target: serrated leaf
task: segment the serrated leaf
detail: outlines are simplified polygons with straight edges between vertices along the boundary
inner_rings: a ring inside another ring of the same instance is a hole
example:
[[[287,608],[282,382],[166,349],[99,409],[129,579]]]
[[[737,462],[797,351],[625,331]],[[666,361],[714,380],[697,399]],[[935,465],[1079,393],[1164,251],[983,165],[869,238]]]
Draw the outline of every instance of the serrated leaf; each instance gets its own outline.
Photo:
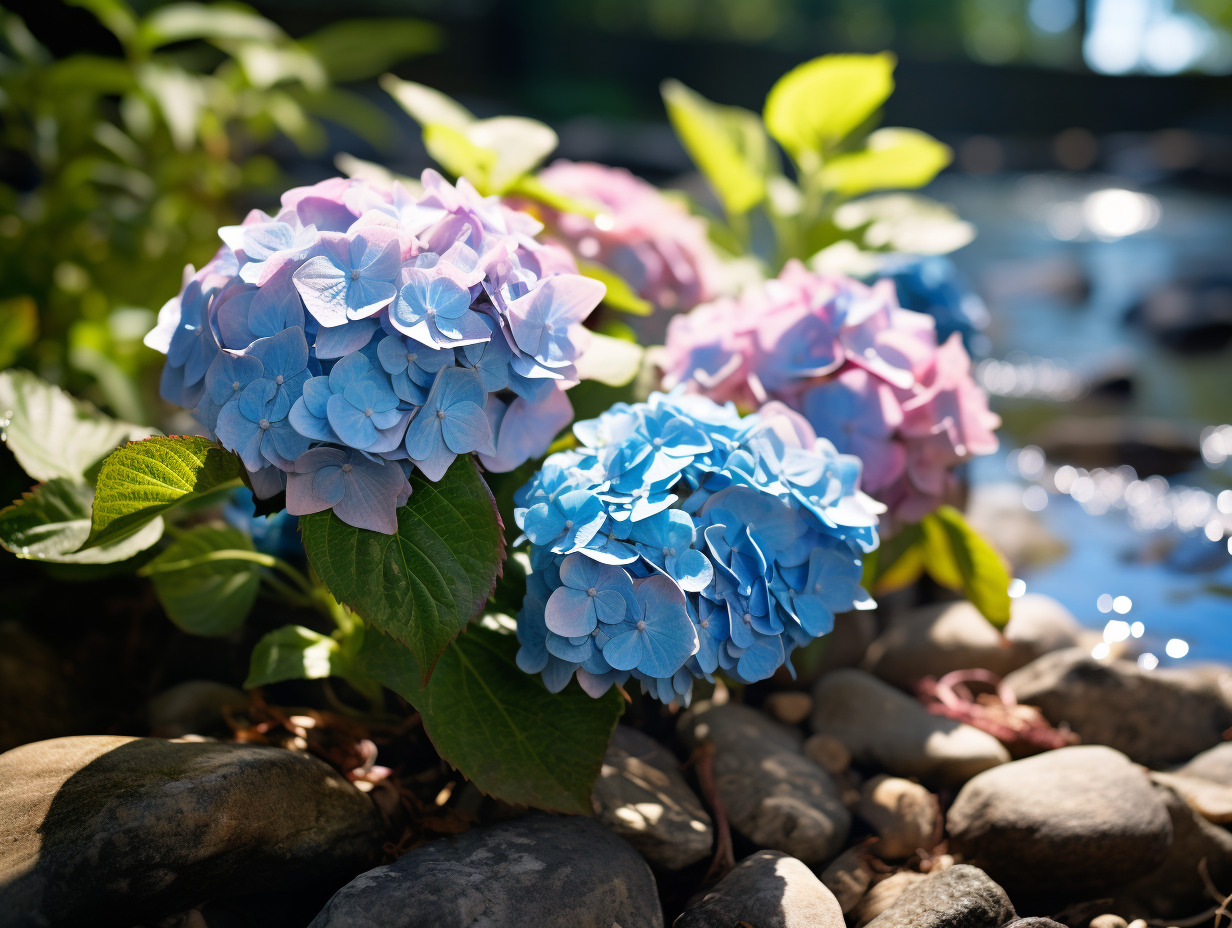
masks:
[[[426,731],[440,755],[486,793],[510,802],[560,812],[591,813],[590,796],[610,737],[623,708],[623,700],[614,689],[593,700],[574,683],[558,694],[550,694],[538,678],[524,673],[514,663],[518,645],[516,637],[473,625],[446,649],[427,687],[419,687],[419,671],[412,656],[392,639],[370,633],[359,653],[366,673],[407,699],[421,714]]]
[[[461,130],[476,120],[473,114],[445,94],[423,84],[402,80],[391,74],[384,74],[380,80],[381,87],[414,119],[422,126],[439,125]]]
[[[341,644],[336,639],[301,626],[287,625],[267,634],[258,641],[251,656],[249,674],[243,686],[250,688],[295,679],[322,679],[332,676],[345,676],[340,665],[345,661]]]
[[[404,18],[350,19],[334,23],[300,40],[300,44],[319,60],[334,81],[348,81],[368,78],[412,56],[435,50],[440,45],[440,31],[435,27],[419,20]]]
[[[230,526],[199,525],[190,529],[142,569],[140,573],[150,576],[157,595],[169,618],[186,633],[204,636],[226,635],[242,625],[256,600],[260,582],[260,567],[252,560],[242,559],[242,553],[256,553],[251,540],[243,531]],[[228,552],[239,552],[241,557],[227,557]]]
[[[968,525],[960,511],[946,504],[925,517],[921,524],[926,540],[924,564],[930,575],[939,583],[962,591],[968,600],[996,627],[1003,628],[1010,620],[1009,573],[1002,558],[992,546]]]
[[[237,456],[204,437],[155,437],[131,443],[108,456],[99,470],[90,536],[85,543],[86,548],[113,542],[139,532],[149,522],[174,507],[230,485],[240,486],[243,467]]]
[[[822,156],[871,118],[893,91],[894,56],[888,52],[874,55],[834,55],[821,57],[797,66],[778,80],[767,95],[763,114],[766,128],[807,173],[820,166]]]
[[[925,133],[910,129],[886,128],[872,133],[863,149],[834,157],[827,162],[822,172],[823,185],[845,196],[852,196],[879,189],[917,188],[926,185],[952,160],[952,150]]]
[[[156,543],[162,536],[164,528],[162,519],[153,519],[138,532],[114,543],[79,551],[90,532],[93,489],[83,481],[56,477],[33,488],[12,505],[0,512],[0,545],[18,557],[64,564],[107,564],[127,560]]]
[[[328,510],[299,518],[304,545],[312,566],[335,598],[380,630],[404,643],[414,656],[425,683],[442,652],[482,608],[493,589],[504,555],[503,530],[492,495],[469,455],[458,458],[439,482],[433,484],[417,473],[411,478],[412,490],[408,503],[398,511],[398,533],[387,535],[350,526]]]
[[[715,104],[678,82],[670,80],[663,84],[661,90],[671,124],[689,155],[710,183],[728,214],[742,215],[765,199],[769,154],[769,146],[759,118],[747,110]]]
[[[117,446],[127,441],[150,434],[150,429],[107,417],[91,405],[72,397],[59,388],[24,370],[0,371],[0,435],[25,471],[34,479],[44,481],[56,478],[83,479]]]

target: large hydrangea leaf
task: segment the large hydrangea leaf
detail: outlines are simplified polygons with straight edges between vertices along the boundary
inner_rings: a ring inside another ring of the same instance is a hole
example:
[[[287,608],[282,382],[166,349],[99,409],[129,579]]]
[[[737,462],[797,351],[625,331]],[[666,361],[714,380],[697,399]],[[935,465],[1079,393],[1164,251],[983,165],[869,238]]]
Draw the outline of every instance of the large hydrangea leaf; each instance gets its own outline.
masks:
[[[0,545],[18,557],[63,564],[96,565],[124,561],[157,543],[163,532],[162,519],[156,518],[147,523],[137,532],[113,542],[81,551],[77,550],[89,535],[91,527],[91,506],[94,494],[91,487],[83,481],[59,477],[34,487],[11,506],[0,512]]]
[[[352,527],[329,511],[303,516],[300,522],[305,548],[313,567],[334,596],[379,629],[405,644],[413,655],[425,684],[445,647],[481,609],[492,591],[504,556],[503,528],[492,496],[471,458],[456,460],[439,482],[433,484],[418,474],[412,477],[410,501],[398,511],[398,532],[390,535]]]
[[[190,529],[143,568],[140,572],[151,577],[156,593],[168,616],[175,624],[188,633],[205,636],[227,635],[243,624],[255,602],[260,583],[259,565],[243,555],[256,553],[251,540],[242,530],[230,526],[201,525]]]
[[[84,549],[111,543],[138,533],[148,524],[171,508],[228,486],[239,487],[243,466],[239,458],[205,437],[155,437],[132,443],[108,455],[99,472],[93,510],[92,529]]]
[[[445,649],[429,683],[421,687],[417,665],[404,648],[388,637],[368,634],[360,654],[365,672],[406,698],[420,712],[425,729],[440,755],[484,792],[510,802],[559,812],[590,813],[590,796],[607,745],[624,704],[615,689],[594,700],[575,686],[553,696],[538,679],[519,670],[514,659],[518,646],[517,638],[475,625]]]
[[[101,460],[122,443],[151,434],[150,429],[109,418],[87,403],[75,399],[59,388],[24,370],[0,371],[0,436],[27,474],[38,481],[65,478],[78,481],[93,470]]]

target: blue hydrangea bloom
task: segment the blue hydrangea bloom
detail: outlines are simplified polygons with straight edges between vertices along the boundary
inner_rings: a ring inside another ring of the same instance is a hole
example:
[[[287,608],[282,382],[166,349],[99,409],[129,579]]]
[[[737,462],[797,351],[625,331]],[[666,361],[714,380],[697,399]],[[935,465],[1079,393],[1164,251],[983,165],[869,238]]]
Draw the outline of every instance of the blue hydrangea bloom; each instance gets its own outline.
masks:
[[[936,319],[937,341],[942,344],[955,332],[959,333],[968,352],[975,358],[986,356],[991,345],[985,332],[991,317],[983,301],[948,257],[894,254],[883,257],[875,279],[892,279],[901,307],[926,314]]]
[[[655,393],[644,404],[618,404],[594,420],[574,423],[579,447],[552,455],[516,497],[515,519],[532,547],[527,599],[519,618],[519,665],[556,691],[574,677],[593,696],[634,679],[655,699],[688,703],[693,680],[722,672],[743,683],[764,679],[790,663],[791,651],[830,631],[836,613],[874,605],[860,585],[863,555],[876,547],[879,505],[859,490],[860,460],[837,452],[827,440],[817,438],[804,418],[777,403],[743,419],[734,409],[697,396]]]
[[[168,356],[161,380],[161,395],[191,411],[205,433],[242,457],[254,492],[263,499],[285,491],[292,516],[330,509],[346,522],[376,531],[393,532],[415,469],[438,481],[457,456],[475,453],[490,471],[509,471],[544,451],[573,415],[565,391],[578,382],[575,362],[589,340],[582,323],[603,297],[603,285],[581,276],[565,250],[536,240],[542,224],[493,197],[483,198],[464,180],[454,187],[427,170],[421,191],[339,178],[285,192],[276,215],[253,210],[241,225],[220,229],[224,247],[199,271],[187,268],[180,294],[164,305],[145,343]],[[574,671],[545,650],[544,672],[564,686]]]

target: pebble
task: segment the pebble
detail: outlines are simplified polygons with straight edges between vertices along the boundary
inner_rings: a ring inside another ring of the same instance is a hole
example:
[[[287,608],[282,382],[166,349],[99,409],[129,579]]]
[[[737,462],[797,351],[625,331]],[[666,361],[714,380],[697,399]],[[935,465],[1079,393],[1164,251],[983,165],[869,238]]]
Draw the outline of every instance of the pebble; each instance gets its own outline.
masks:
[[[409,852],[393,863],[362,873],[337,892],[312,922],[310,928],[475,928],[479,926],[533,926],[537,928],[662,928],[663,920],[655,880],[647,864],[625,841],[594,820],[581,816],[560,817],[537,814],[495,826],[474,828],[455,838],[433,841]]]
[[[660,744],[637,730],[624,726],[618,726],[606,753],[593,795],[598,819],[628,842],[653,866],[668,870],[682,869],[708,856],[713,846],[714,832],[711,819],[679,770],[676,758]]]
[[[961,789],[947,815],[951,849],[988,871],[991,876],[1013,891],[1019,888],[1094,891],[1114,887],[1147,874],[1163,861],[1172,840],[1172,827],[1167,809],[1144,771],[1112,748],[1096,745],[1082,745],[1063,748],[1000,766],[976,776]]]
[[[945,786],[958,785],[981,771],[1009,761],[1011,755],[996,738],[970,725],[932,715],[915,700],[864,671],[843,668],[821,678],[814,691],[815,707],[811,725],[816,732],[830,735],[842,742],[856,762],[879,765],[894,775],[918,778],[926,783]]]
[[[908,888],[927,878],[925,874],[909,871],[900,871],[889,876],[871,886],[868,892],[855,909],[855,922],[858,928],[862,928],[891,907]]]
[[[770,715],[778,721],[788,725],[798,725],[805,721],[811,714],[813,709],[813,699],[808,693],[796,691],[778,691],[771,694],[766,698],[764,708]]]
[[[310,756],[272,747],[109,736],[78,736],[30,744],[0,755],[0,911],[6,915],[5,928],[97,923],[103,911],[108,924],[136,924],[181,912],[212,898],[340,885],[373,860],[380,847],[381,820],[371,800],[322,762]]]
[[[852,911],[866,894],[874,876],[874,871],[871,866],[867,855],[858,846],[846,850],[827,866],[820,876],[821,881],[834,895],[844,915]]]
[[[1223,742],[1198,754],[1177,770],[1178,774],[1199,778],[1232,787],[1232,742]]]
[[[813,734],[806,739],[803,746],[805,756],[825,769],[835,777],[849,769],[851,762],[851,755],[844,744],[835,737],[825,734]]]
[[[1128,924],[1126,920],[1117,914],[1107,913],[1092,918],[1089,924],[1089,928],[1128,928]]]
[[[1017,919],[1006,924],[1003,928],[1066,928],[1068,927],[1050,918],[1044,917],[1030,917]]]
[[[1232,787],[1198,777],[1160,772],[1151,772],[1151,778],[1156,784],[1169,787],[1185,800],[1190,807],[1208,821],[1220,824],[1232,823]]]
[[[957,865],[942,871],[932,873],[904,890],[894,903],[868,924],[870,928],[998,928],[1017,917],[1014,907],[1003,889],[979,868],[968,865]]]
[[[147,705],[147,716],[153,736],[165,738],[177,738],[188,734],[211,735],[228,733],[230,729],[224,713],[225,709],[242,709],[248,706],[248,697],[243,691],[231,686],[208,680],[192,680],[173,686],[150,699]]]
[[[1044,656],[1006,677],[1004,682],[1015,694],[1020,703],[1036,706],[1053,725],[1068,724],[1085,743],[1108,745],[1147,767],[1160,767],[1186,760],[1221,741],[1222,732],[1232,725],[1232,709],[1225,701],[1217,685],[1207,676],[1142,670],[1129,661],[1098,662],[1082,649],[1064,649]]]
[[[758,847],[779,850],[814,866],[830,859],[842,850],[850,828],[850,815],[842,801],[840,791],[831,774],[802,754],[800,733],[774,722],[762,713],[743,705],[699,703],[681,716],[677,728],[683,742],[691,749],[708,740],[714,745],[713,767],[715,787],[733,827]]]
[[[921,850],[930,850],[939,838],[939,806],[935,797],[921,785],[905,779],[881,775],[867,781],[861,791],[860,799],[854,810],[855,814],[871,826],[879,838],[874,850],[880,857],[890,860],[907,858]]]
[[[844,915],[837,899],[803,862],[776,851],[760,851],[742,861],[695,904],[686,909],[673,924],[673,928],[730,928],[737,925],[750,925],[759,928],[845,928]]]
[[[1137,904],[1139,908],[1160,916],[1179,917],[1190,915],[1212,904],[1201,875],[1200,866],[1203,860],[1209,876],[1215,886],[1222,887],[1232,884],[1232,833],[1208,821],[1192,809],[1189,803],[1173,788],[1162,786],[1155,791],[1166,807],[1172,824],[1173,838],[1164,860],[1158,868],[1126,885],[1119,895]]]

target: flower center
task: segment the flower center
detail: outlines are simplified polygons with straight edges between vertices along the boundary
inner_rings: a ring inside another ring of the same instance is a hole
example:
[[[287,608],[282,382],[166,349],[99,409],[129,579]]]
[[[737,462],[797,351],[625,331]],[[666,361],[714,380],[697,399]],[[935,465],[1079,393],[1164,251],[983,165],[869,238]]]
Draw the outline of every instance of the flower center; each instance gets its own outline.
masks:
[[[571,519],[565,521],[564,525],[565,529],[572,529],[574,523]]]
[[[652,440],[652,444],[656,447],[661,447],[665,441],[661,437],[657,437]]]
[[[353,281],[358,281],[360,278],[360,273],[359,269],[352,269],[350,273],[350,279]]]
[[[415,362],[417,358],[417,354],[408,352],[406,355],[406,358],[409,364]]]
[[[752,622],[752,617],[750,613],[745,613],[743,616],[743,620],[746,625],[750,625]]]
[[[597,594],[597,589],[594,587],[590,587],[587,591],[588,596],[594,598]]]
[[[278,375],[275,379],[276,384],[280,385],[284,385],[284,375]]]
[[[341,471],[344,473],[350,473],[353,469],[351,463],[344,463],[341,467]]]
[[[234,391],[238,392],[241,388],[241,383],[238,381],[234,381],[232,385]]]
[[[545,332],[552,333],[555,329],[555,325],[550,322],[544,324],[544,328]]]
[[[597,637],[599,633],[600,629],[596,627],[591,633],[590,633],[592,637]]]
[[[436,417],[441,420],[446,419],[446,411],[442,409],[436,411]]]
[[[269,429],[271,424],[267,418],[262,418],[259,422],[259,427],[263,430]]]
[[[663,549],[664,554],[668,556],[673,556],[675,553],[675,549],[672,547],[668,547]]]
[[[703,629],[707,629],[710,627],[710,623],[708,619],[703,619],[700,624]]]
[[[637,631],[644,631],[646,627],[646,622],[643,620],[639,620],[637,623]]]
[[[363,412],[366,417],[370,417],[373,415],[373,411],[371,407],[365,408]]]

